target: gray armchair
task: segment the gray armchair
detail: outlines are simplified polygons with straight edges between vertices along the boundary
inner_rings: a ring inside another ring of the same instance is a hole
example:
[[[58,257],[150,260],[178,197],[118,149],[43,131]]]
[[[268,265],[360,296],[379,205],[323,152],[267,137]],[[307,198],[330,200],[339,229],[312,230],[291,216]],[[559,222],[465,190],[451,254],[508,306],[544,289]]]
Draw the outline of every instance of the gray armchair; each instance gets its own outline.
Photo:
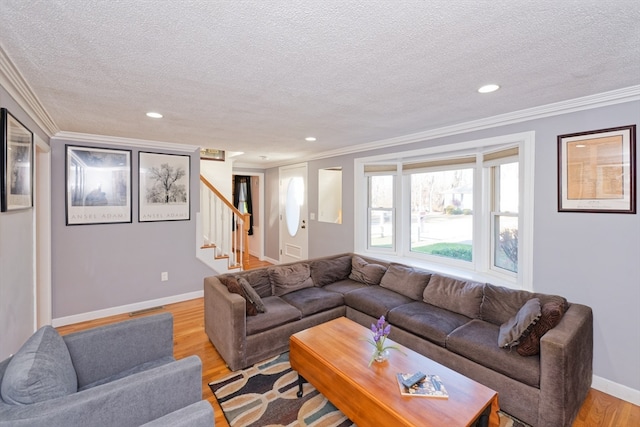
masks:
[[[0,426],[52,427],[57,426],[185,426],[210,427],[214,425],[212,405],[202,399],[201,360],[195,355],[176,361],[173,357],[173,318],[168,312],[74,333],[61,337],[50,325],[39,329],[14,356],[0,363]]]

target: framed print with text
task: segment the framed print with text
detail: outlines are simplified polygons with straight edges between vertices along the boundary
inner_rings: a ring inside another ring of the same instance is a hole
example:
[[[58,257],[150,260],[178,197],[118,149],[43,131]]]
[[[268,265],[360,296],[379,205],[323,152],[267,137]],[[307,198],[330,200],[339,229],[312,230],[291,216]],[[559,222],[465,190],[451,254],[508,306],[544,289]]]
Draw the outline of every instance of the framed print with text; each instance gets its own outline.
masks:
[[[636,125],[626,126],[558,136],[558,212],[636,213]]]
[[[0,119],[2,131],[2,149],[0,157],[3,171],[0,175],[1,197],[0,208],[1,212],[31,208],[33,204],[33,156],[34,146],[32,133],[6,109],[2,108],[0,112]]]
[[[169,221],[190,220],[190,155],[163,154],[144,152],[139,152],[139,222]]]
[[[132,223],[131,186],[131,150],[123,150],[85,147],[66,145],[66,225]]]

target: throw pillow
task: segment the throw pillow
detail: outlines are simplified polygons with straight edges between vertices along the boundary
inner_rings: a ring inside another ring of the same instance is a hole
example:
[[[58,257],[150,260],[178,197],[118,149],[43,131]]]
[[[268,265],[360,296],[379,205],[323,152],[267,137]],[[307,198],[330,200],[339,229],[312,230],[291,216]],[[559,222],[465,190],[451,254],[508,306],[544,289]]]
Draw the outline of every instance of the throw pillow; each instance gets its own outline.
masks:
[[[63,339],[53,327],[48,325],[42,327],[31,336],[12,358],[9,362],[3,377],[0,391],[3,400],[7,403],[17,405],[27,405],[68,395],[77,392],[77,378],[68,349]]]
[[[310,269],[308,263],[297,263],[293,264],[271,267],[268,268],[270,278],[273,289],[273,295],[277,296],[281,296],[291,292],[309,287],[313,287],[313,281],[310,276]]]
[[[501,325],[498,340],[499,347],[510,348],[518,344],[523,337],[530,332],[532,328],[541,316],[540,300],[537,298],[532,298],[524,304],[516,314],[506,322]]]
[[[378,285],[388,268],[379,264],[369,263],[362,258],[354,255],[352,258],[352,268],[349,277],[351,279],[369,285]]]
[[[260,296],[247,280],[241,277],[237,281],[242,288],[245,294],[248,303],[254,307],[256,311],[262,313],[266,312],[266,308]]]
[[[529,334],[521,340],[517,348],[518,353],[522,356],[532,356],[540,353],[540,340],[544,334],[558,325],[564,314],[564,304],[557,302],[550,302],[544,304],[541,309],[541,316],[538,322],[534,326]]]
[[[248,297],[245,290],[243,288],[236,277],[232,275],[223,275],[218,277],[221,283],[226,286],[228,291],[232,293],[237,294],[241,296],[245,299],[246,313],[247,316],[253,316],[257,315],[258,310]]]
[[[415,268],[399,264],[391,263],[380,282],[380,286],[394,291],[415,300],[422,300],[424,291],[431,276],[431,273]]]
[[[346,255],[335,258],[314,260],[310,264],[311,276],[315,285],[320,287],[340,281],[348,278],[351,271],[352,255]]]

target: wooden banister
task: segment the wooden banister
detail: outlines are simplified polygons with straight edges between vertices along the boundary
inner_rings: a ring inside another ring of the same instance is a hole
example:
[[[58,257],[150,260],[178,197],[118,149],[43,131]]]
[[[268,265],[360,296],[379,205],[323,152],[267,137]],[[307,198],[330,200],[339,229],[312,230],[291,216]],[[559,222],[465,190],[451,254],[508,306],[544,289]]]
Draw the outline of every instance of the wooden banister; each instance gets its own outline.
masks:
[[[248,233],[250,225],[250,214],[241,212],[230,202],[226,199],[224,195],[217,190],[204,176],[200,175],[201,182],[225,204],[233,214],[242,219],[242,232],[236,234],[235,247],[235,252],[236,264],[238,265],[242,264],[242,269],[246,271],[249,267],[249,248]],[[243,248],[242,252],[237,248]]]

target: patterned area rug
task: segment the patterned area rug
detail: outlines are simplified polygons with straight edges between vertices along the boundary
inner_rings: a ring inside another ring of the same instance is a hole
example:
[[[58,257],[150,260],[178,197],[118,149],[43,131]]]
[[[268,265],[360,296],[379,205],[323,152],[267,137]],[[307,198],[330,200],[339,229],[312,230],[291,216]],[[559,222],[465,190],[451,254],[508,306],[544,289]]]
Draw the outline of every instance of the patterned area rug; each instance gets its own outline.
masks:
[[[296,394],[298,390],[297,373],[291,369],[287,352],[278,356],[259,363],[244,370],[234,372],[223,378],[212,381],[209,385],[221,406],[225,416],[231,427],[263,427],[267,426],[280,427],[357,427],[311,385],[306,382],[303,386],[303,396],[299,399]],[[527,427],[526,425],[500,412],[500,427]]]

